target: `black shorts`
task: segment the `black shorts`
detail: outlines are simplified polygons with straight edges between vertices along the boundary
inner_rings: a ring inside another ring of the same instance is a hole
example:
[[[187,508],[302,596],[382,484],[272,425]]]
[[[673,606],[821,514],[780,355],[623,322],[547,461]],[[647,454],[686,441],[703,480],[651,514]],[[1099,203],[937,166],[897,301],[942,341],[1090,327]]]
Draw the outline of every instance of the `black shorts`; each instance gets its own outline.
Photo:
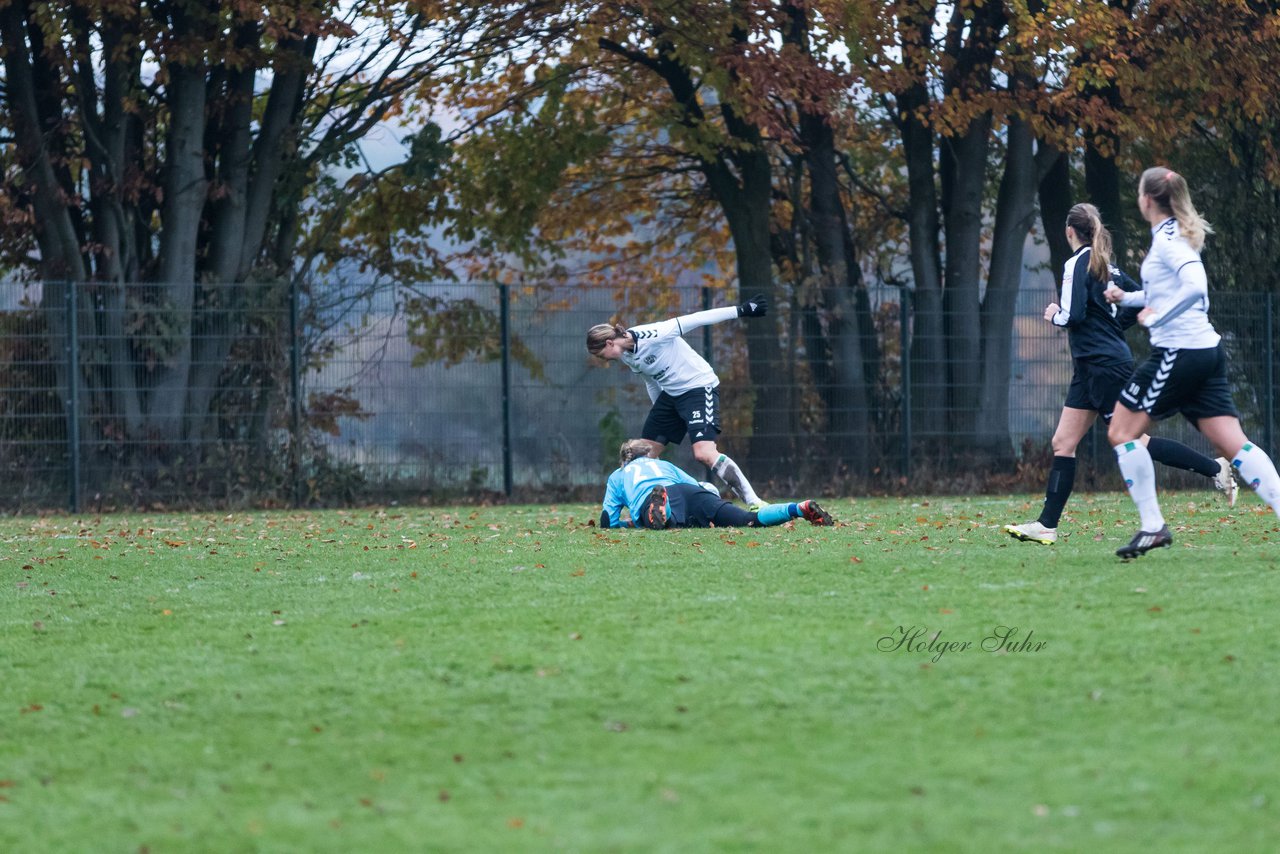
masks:
[[[660,393],[647,417],[640,437],[663,444],[680,444],[687,433],[692,443],[703,441],[714,441],[721,431],[719,413],[719,396],[718,387],[690,390],[675,397],[665,392]]]
[[[1075,363],[1075,368],[1064,406],[1068,408],[1096,411],[1106,421],[1110,421],[1117,398],[1131,376],[1134,368],[1132,363],[1101,365],[1077,359]]]
[[[756,515],[737,506],[700,486],[685,483],[667,485],[668,515],[667,527],[746,527],[756,523]],[[647,516],[648,499],[641,511],[642,518]]]
[[[1231,396],[1227,375],[1225,351],[1220,346],[1206,349],[1176,349],[1156,348],[1137,369],[1120,395],[1119,401],[1131,411],[1147,413],[1152,419],[1158,420],[1180,413],[1195,425],[1202,418],[1221,416],[1240,417]]]

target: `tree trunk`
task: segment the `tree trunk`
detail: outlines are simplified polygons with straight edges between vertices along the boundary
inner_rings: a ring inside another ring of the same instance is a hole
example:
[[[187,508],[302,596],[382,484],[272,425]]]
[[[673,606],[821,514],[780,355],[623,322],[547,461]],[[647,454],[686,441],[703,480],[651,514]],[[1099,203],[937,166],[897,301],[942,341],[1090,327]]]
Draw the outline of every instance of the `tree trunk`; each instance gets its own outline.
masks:
[[[1012,462],[1013,449],[1009,432],[1009,385],[1011,370],[1013,320],[1019,288],[1022,279],[1024,248],[1036,211],[1035,201],[1039,181],[1034,152],[1034,139],[1029,125],[1022,118],[1012,117],[1008,124],[1006,157],[997,200],[989,277],[982,305],[981,338],[983,353],[982,389],[976,439],[977,449],[998,461]]]
[[[1084,156],[1085,183],[1089,201],[1097,207],[1103,224],[1111,231],[1113,244],[1113,263],[1131,273],[1127,251],[1128,247],[1121,195],[1121,173],[1114,156],[1105,156],[1090,139],[1086,144]],[[1113,141],[1109,147],[1114,151],[1118,149],[1119,141]]]
[[[1039,186],[1038,192],[1041,223],[1050,252],[1050,271],[1055,283],[1055,294],[1059,291],[1062,272],[1065,264],[1072,254],[1070,247],[1065,235],[1065,221],[1074,202],[1071,187],[1070,164],[1067,154],[1063,152],[1056,157]]]
[[[977,440],[977,422],[981,405],[982,355],[981,338],[974,332],[980,329],[980,287],[983,195],[988,145],[992,120],[990,113],[984,113],[969,124],[964,134],[949,140],[951,150],[945,219],[946,241],[945,286],[943,302],[947,373],[950,389],[950,431],[953,439],[963,445]]]
[[[723,160],[706,170],[710,188],[724,210],[733,240],[740,292],[744,298],[763,293],[771,302],[775,299],[770,242],[772,173],[767,154],[760,146],[752,150],[734,152],[734,171]],[[781,461],[789,455],[790,446],[788,381],[778,373],[782,358],[775,316],[745,321],[748,350],[748,366],[754,399],[749,457],[752,470],[747,477],[775,478],[783,473]]]
[[[286,159],[294,154],[289,145],[292,138],[287,131],[294,126],[301,104],[306,79],[311,70],[318,39],[313,36],[302,39],[285,39],[280,46],[271,87],[261,121],[261,127],[252,151],[252,179],[247,191],[245,227],[236,279],[243,280],[249,273],[263,250],[277,187]]]
[[[5,81],[18,165],[23,170],[34,213],[35,238],[40,254],[39,270],[44,280],[40,304],[48,325],[48,344],[56,387],[66,406],[71,404],[71,383],[78,381],[78,367],[71,371],[62,355],[68,351],[70,328],[68,321],[68,287],[58,280],[68,280],[75,289],[89,277],[73,214],[51,158],[46,134],[54,135],[61,101],[39,97],[37,78],[48,74],[39,74],[34,65],[48,62],[39,52],[28,48],[29,36],[34,44],[42,41],[35,24],[28,21],[29,5],[25,0],[16,0],[0,8],[0,42],[4,48]],[[88,396],[79,396],[79,423],[85,428]],[[81,320],[92,320],[88,300],[78,301]]]
[[[217,200],[207,206],[210,225],[208,271],[207,280],[201,289],[201,307],[194,322],[197,329],[189,385],[187,438],[201,440],[215,438],[216,420],[211,410],[211,403],[218,389],[218,381],[235,341],[239,326],[241,289],[238,279],[243,252],[247,217],[247,198],[251,161],[253,90],[256,68],[249,65],[228,71],[224,93],[215,88],[211,95],[221,101],[221,120],[211,124],[213,137],[205,149],[216,154],[216,173]],[[258,26],[252,23],[242,25],[237,35],[237,45],[245,50],[258,41]]]
[[[140,279],[135,206],[125,200],[126,175],[139,156],[136,145],[135,119],[125,107],[125,100],[140,88],[140,53],[128,47],[129,39],[120,27],[106,25],[101,28],[102,55],[107,57],[103,69],[101,117],[92,98],[95,69],[89,38],[89,23],[86,19],[80,27],[83,41],[78,59],[79,76],[84,83],[78,92],[81,121],[86,130],[86,149],[91,167],[91,192],[89,200],[97,249],[94,255],[101,304],[96,326],[99,344],[107,351],[106,386],[98,392],[107,402],[102,410],[122,419],[125,437],[138,438],[143,434],[144,420],[141,394],[126,326],[127,318],[126,288]]]
[[[982,350],[980,336],[980,280],[983,227],[983,196],[993,116],[989,108],[974,116],[960,132],[944,137],[939,156],[945,241],[943,320],[949,388],[949,441],[960,453],[956,460],[963,462],[964,450],[977,442],[977,427],[982,394]],[[943,96],[965,102],[992,90],[992,66],[1005,20],[1004,3],[954,4],[944,40],[944,51],[953,63],[944,69]]]
[[[911,370],[911,417],[915,432],[924,437],[941,435],[946,429],[947,388],[945,366],[946,356],[943,315],[942,277],[938,242],[940,233],[939,202],[935,180],[934,136],[917,112],[928,105],[928,94],[923,84],[917,84],[898,96],[899,127],[902,135],[908,182],[908,228],[910,260],[914,282],[910,364]]]
[[[205,117],[205,69],[202,64],[192,65],[173,64],[169,70],[169,107],[171,124],[167,138],[167,171],[164,182],[163,225],[160,254],[160,283],[168,298],[167,306],[172,318],[172,348],[152,394],[149,425],[156,438],[172,442],[182,438],[192,357],[192,341],[196,264],[200,226],[208,189],[202,146]]]
[[[851,471],[861,474],[867,470],[869,430],[869,398],[865,373],[862,334],[855,290],[860,283],[860,272],[855,263],[851,270],[846,253],[846,230],[837,172],[833,131],[821,115],[805,114],[801,118],[801,132],[810,179],[810,213],[818,263],[820,288],[832,310],[828,330],[831,341],[830,350],[834,360],[828,404],[830,422],[829,433],[834,450]]]
[[[0,8],[0,39],[4,46],[5,81],[19,164],[27,176],[35,215],[36,240],[41,254],[40,271],[45,279],[83,281],[88,277],[73,219],[45,143],[44,128],[51,123],[43,120],[32,61],[42,61],[29,50],[27,39],[29,4],[24,0],[15,0]],[[45,298],[46,308],[50,302],[61,305],[63,298],[47,292]],[[47,105],[56,111],[59,104]]]

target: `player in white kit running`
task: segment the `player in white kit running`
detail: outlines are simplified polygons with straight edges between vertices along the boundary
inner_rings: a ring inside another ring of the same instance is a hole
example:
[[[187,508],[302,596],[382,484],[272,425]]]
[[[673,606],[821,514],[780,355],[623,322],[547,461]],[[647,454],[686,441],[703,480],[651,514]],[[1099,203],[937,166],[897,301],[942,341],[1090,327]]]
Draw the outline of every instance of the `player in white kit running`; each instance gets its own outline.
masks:
[[[1210,228],[1193,206],[1185,179],[1170,169],[1159,167],[1145,170],[1139,183],[1138,206],[1152,228],[1152,245],[1141,267],[1142,291],[1129,294],[1114,286],[1105,291],[1108,301],[1128,307],[1142,307],[1137,322],[1149,329],[1152,351],[1148,359],[1137,368],[1118,400],[1108,434],[1117,454],[1120,469],[1141,517],[1140,529],[1129,544],[1117,550],[1117,555],[1128,560],[1173,543],[1158,503],[1151,455],[1138,439],[1156,421],[1181,412],[1235,468],[1235,470],[1280,517],[1280,476],[1268,455],[1247,439],[1231,396],[1221,338],[1207,317],[1209,302],[1206,272],[1199,253]]]

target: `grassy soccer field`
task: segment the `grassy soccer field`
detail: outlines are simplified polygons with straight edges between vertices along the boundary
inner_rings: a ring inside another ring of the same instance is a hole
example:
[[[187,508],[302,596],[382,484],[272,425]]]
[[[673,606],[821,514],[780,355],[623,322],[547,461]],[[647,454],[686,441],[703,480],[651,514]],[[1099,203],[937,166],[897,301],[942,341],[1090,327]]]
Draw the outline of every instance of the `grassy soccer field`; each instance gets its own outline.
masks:
[[[596,507],[572,506],[2,520],[3,653],[0,717],[0,851],[836,851],[937,850],[1262,851],[1280,839],[1279,680],[1280,525],[1252,494],[1231,512],[1211,494],[1186,492],[1164,498],[1176,545],[1127,564],[1112,555],[1135,531],[1135,513],[1124,495],[1075,496],[1062,527],[1072,535],[1053,548],[1013,542],[997,526],[1035,517],[1038,498],[829,501],[840,526],[654,532],[596,530]]]

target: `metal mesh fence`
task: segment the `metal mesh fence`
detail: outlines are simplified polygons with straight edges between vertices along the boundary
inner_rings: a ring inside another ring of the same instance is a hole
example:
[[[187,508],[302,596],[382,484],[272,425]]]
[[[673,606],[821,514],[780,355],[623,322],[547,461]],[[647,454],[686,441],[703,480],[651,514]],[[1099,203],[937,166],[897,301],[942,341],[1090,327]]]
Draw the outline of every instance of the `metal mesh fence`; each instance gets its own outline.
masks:
[[[624,439],[639,434],[650,404],[641,379],[621,365],[591,358],[584,349],[586,328],[615,318],[629,326],[693,312],[729,301],[702,287],[669,288],[641,295],[585,289],[509,288],[486,284],[347,285],[324,298],[279,284],[185,286],[38,283],[9,285],[0,311],[0,463],[8,485],[0,502],[6,510],[269,506],[518,498],[533,500],[596,497]],[[914,305],[898,288],[872,289],[859,309],[865,340],[842,339],[840,303],[819,293],[790,294],[763,319],[732,321],[696,330],[685,339],[711,362],[721,380],[722,449],[740,461],[752,479],[776,487],[777,494],[871,491],[931,491],[951,486],[1038,489],[1072,368],[1065,333],[1042,321],[1043,306],[1054,297],[1048,275],[1024,280],[1009,341],[1008,378],[992,411],[953,409],[947,420],[926,417],[925,405],[959,389],[950,364],[919,361],[920,333]],[[1275,389],[1274,300],[1267,294],[1218,294],[1211,313],[1228,349],[1236,396],[1248,434],[1269,449],[1274,448]],[[1002,446],[976,471],[961,457],[954,424],[993,420]],[[1106,436],[1097,428],[1081,447],[1083,488],[1119,488]],[[780,344],[774,362],[752,365],[746,335],[749,323],[762,325]],[[1195,431],[1177,419],[1161,424],[1158,433],[1209,450]],[[853,346],[862,373],[853,384],[831,365],[849,357]],[[668,456],[701,478],[686,441]],[[1145,354],[1145,334],[1137,329],[1129,338],[1139,358]]]

